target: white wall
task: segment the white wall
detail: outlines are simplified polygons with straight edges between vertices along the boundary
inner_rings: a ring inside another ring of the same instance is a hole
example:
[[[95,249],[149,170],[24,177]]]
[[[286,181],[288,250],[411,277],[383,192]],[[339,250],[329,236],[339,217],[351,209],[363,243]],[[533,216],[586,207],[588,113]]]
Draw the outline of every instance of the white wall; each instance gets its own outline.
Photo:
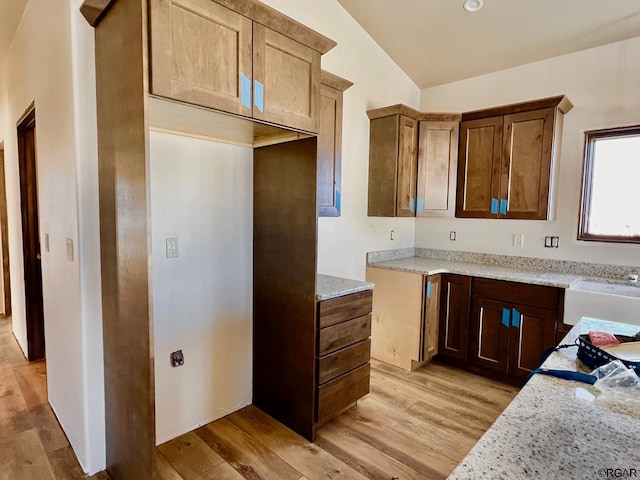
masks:
[[[102,403],[102,357],[101,324],[97,234],[98,230],[96,202],[90,200],[97,188],[95,169],[84,170],[86,165],[96,164],[95,145],[95,116],[90,113],[96,98],[85,95],[94,88],[90,82],[83,91],[78,84],[86,80],[83,74],[92,72],[94,62],[90,56],[83,58],[85,70],[72,73],[78,66],[71,54],[85,54],[92,49],[92,31],[81,28],[78,10],[79,0],[56,1],[30,0],[0,73],[0,141],[4,141],[8,209],[10,261],[14,332],[22,348],[26,350],[26,329],[16,122],[34,100],[36,111],[38,189],[41,242],[47,232],[50,238],[50,252],[42,251],[43,291],[49,401],[65,431],[84,469],[92,472],[104,468],[104,409]],[[66,260],[66,238],[74,241],[74,260]],[[82,40],[87,50],[72,50],[72,24],[74,40]],[[79,198],[84,204],[78,209]]]
[[[594,129],[635,124],[640,124],[640,96],[637,89],[640,84],[640,37],[621,42],[566,55],[421,91],[421,110],[435,112],[442,111],[461,112],[564,94],[570,99],[575,107],[565,116],[562,146],[558,164],[558,181],[556,186],[557,214],[555,221],[482,220],[478,219],[416,219],[415,245],[419,247],[554,258],[602,263],[640,266],[640,245],[614,245],[595,242],[580,242],[576,241],[583,161],[584,131]],[[557,250],[543,248],[544,235],[560,236],[560,246]],[[513,233],[524,233],[524,249],[511,246]],[[449,241],[450,230],[457,231],[457,241]]]
[[[162,443],[250,404],[252,397],[252,279],[253,217],[253,149],[153,132],[150,137],[151,153],[151,203],[153,266],[153,300],[157,442]],[[179,237],[179,258],[166,258],[166,237]],[[186,364],[176,369],[169,364],[170,352],[183,349]]]
[[[358,279],[365,279],[365,253],[369,251],[410,247],[414,244],[414,218],[367,218],[368,161],[369,149],[369,121],[366,115],[366,110],[399,103],[418,108],[419,89],[335,0],[266,0],[265,3],[336,41],[339,45],[322,57],[322,68],[355,83],[345,92],[344,99],[342,166],[342,206],[341,217],[319,219],[318,238],[318,272]],[[395,240],[391,242],[389,233],[392,228],[395,232]]]

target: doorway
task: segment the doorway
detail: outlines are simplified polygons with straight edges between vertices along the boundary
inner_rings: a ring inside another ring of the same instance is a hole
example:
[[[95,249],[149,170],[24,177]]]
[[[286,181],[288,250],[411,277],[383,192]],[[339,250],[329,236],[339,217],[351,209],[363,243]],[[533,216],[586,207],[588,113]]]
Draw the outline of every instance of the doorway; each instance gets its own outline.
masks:
[[[27,336],[27,357],[29,361],[39,360],[45,358],[45,347],[41,257],[39,233],[38,197],[36,136],[36,114],[35,109],[32,105],[17,126],[22,227],[26,314]]]
[[[10,279],[8,239],[7,199],[6,196],[5,173],[4,150],[2,141],[0,144],[0,248],[2,275],[1,283],[2,288],[3,306],[2,314],[7,317],[11,315],[11,302]]]

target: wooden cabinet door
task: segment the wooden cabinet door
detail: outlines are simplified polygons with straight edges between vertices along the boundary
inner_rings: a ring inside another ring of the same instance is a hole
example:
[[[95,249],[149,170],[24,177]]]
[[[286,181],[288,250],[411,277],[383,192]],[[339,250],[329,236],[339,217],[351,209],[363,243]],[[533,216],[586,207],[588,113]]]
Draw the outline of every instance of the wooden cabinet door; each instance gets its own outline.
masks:
[[[470,287],[471,283],[469,277],[454,275],[441,275],[441,299],[440,310],[439,343],[438,354],[463,361],[467,361],[469,316],[470,306]]]
[[[423,296],[424,292],[423,274],[396,271],[371,267],[367,267],[366,279],[376,285],[373,296],[373,302],[371,330],[371,357],[407,370],[411,370],[413,363],[421,359],[421,333],[423,325],[422,321],[424,310]]]
[[[150,90],[152,94],[237,114],[252,116],[251,94],[252,62],[252,20],[209,0],[151,0],[150,14],[151,18],[151,81]]]
[[[320,106],[318,138],[318,175],[317,179],[318,183],[317,193],[318,199],[318,216],[335,217],[340,216],[341,210],[341,166],[342,144],[343,106],[343,92],[354,84],[349,81],[325,71],[321,71]]]
[[[253,89],[253,118],[317,134],[320,103],[320,53],[262,25],[255,23],[253,27],[253,72],[254,76]]]
[[[469,331],[469,363],[491,370],[507,374],[509,355],[509,339],[511,315],[512,311],[510,305],[497,301],[474,297],[472,302]]]
[[[440,305],[441,279],[440,275],[430,275],[425,280],[425,309],[423,318],[424,324],[423,333],[424,331],[424,338],[422,342],[423,350],[421,361],[427,361],[434,357],[438,352],[438,338],[440,315]]]
[[[489,218],[496,218],[499,210],[500,178],[502,147],[503,116],[493,117],[461,122],[460,127],[460,140],[458,170],[458,180],[456,212],[456,217]]]
[[[506,218],[529,219],[548,219],[548,214],[554,131],[554,108],[512,114],[504,116],[504,146],[502,158],[500,216]]]
[[[419,126],[418,171],[416,216],[425,217],[453,217],[455,212],[455,198],[457,171],[458,150],[459,122],[448,122],[420,121]]]
[[[533,370],[538,367],[542,353],[548,348],[555,345],[557,312],[523,305],[514,305],[512,312],[509,353],[509,375],[518,378],[525,378]]]
[[[415,216],[416,207],[415,202],[416,197],[417,155],[418,125],[418,121],[400,114],[399,127],[399,136],[397,170],[397,186],[396,209],[396,216],[405,217],[410,217]]]

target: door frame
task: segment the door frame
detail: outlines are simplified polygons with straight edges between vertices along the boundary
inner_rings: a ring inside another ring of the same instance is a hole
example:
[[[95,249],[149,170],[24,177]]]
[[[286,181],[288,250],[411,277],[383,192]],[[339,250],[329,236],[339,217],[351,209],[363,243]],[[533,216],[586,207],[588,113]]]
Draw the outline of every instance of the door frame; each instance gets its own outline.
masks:
[[[27,339],[27,357],[29,361],[39,360],[45,358],[45,342],[42,273],[39,228],[36,129],[36,111],[33,103],[17,123],[18,152],[20,188],[23,252],[24,280],[25,284],[25,304]]]
[[[0,140],[0,233],[2,280],[3,310],[4,316],[10,316],[12,311],[11,306],[10,264],[9,259],[7,203],[5,175],[5,168],[4,145]]]

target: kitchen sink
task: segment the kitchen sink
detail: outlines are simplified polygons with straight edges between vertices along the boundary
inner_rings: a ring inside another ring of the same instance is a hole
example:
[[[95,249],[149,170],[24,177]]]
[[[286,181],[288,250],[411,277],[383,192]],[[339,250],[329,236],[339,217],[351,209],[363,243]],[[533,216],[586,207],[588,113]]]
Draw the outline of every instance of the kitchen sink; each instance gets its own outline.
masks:
[[[575,324],[583,317],[590,317],[636,325],[640,325],[640,286],[608,283],[588,280],[580,280],[565,290],[564,323],[571,325]]]

